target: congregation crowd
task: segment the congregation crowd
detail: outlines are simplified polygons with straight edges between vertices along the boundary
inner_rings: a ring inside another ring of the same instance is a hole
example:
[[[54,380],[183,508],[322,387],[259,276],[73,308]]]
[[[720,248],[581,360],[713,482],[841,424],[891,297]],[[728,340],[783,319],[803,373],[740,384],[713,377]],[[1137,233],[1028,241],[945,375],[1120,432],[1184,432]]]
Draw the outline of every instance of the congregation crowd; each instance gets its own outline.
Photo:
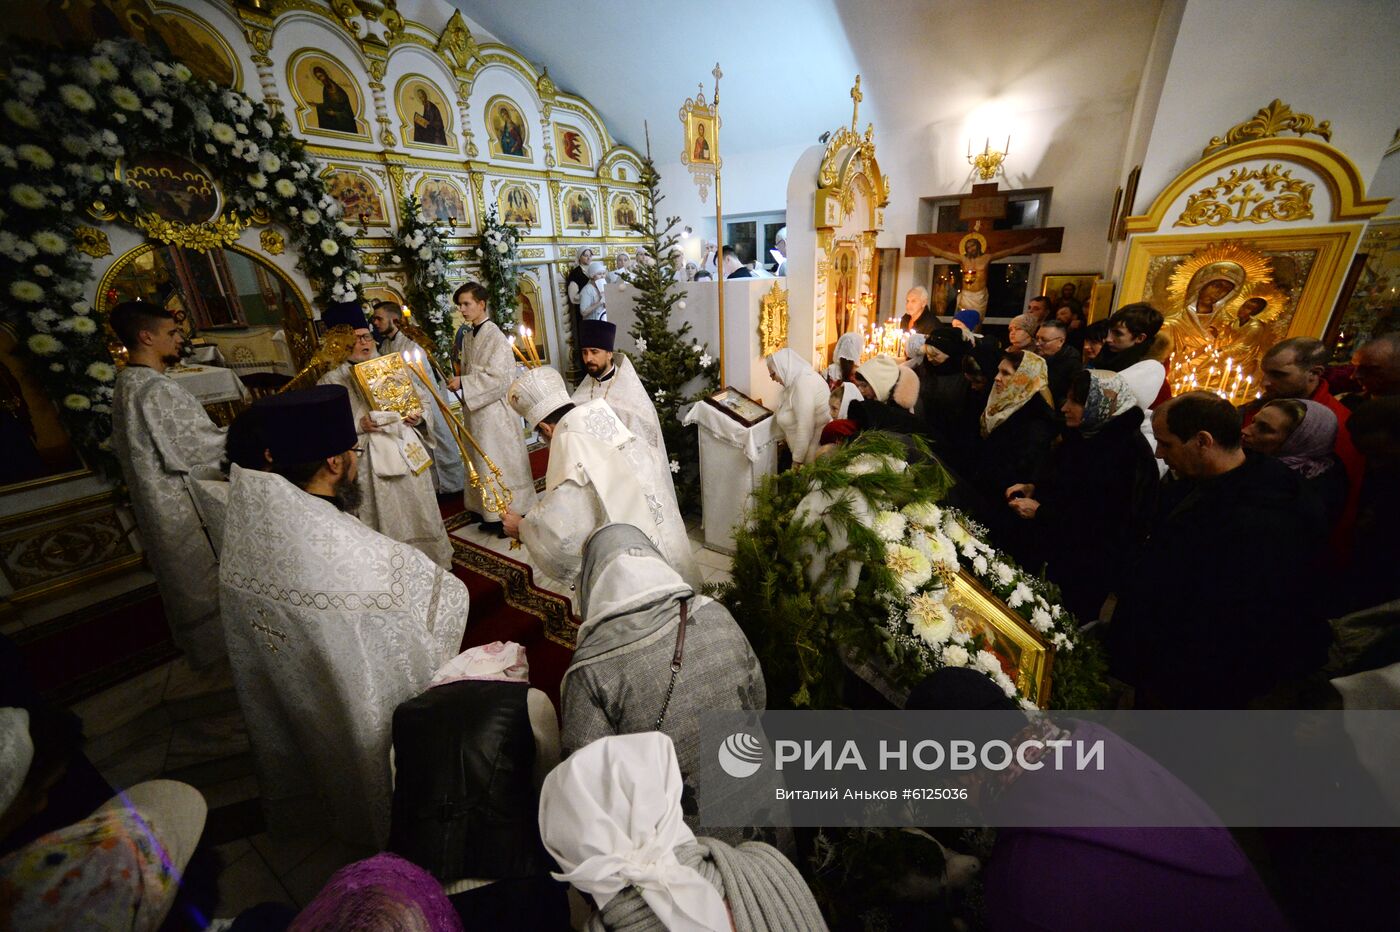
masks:
[[[198,849],[207,809],[195,789],[165,780],[110,791],[83,758],[77,721],[38,698],[14,657],[5,656],[0,810],[0,926],[17,928],[446,929],[826,929],[791,834],[705,828],[696,803],[703,711],[766,709],[764,670],[727,608],[701,593],[654,410],[603,313],[581,314],[583,380],[572,394],[548,365],[519,373],[479,285],[464,285],[455,297],[465,320],[451,374],[431,376],[419,418],[369,408],[347,372],[402,337],[391,308],[326,307],[321,319],[352,331],[352,353],[315,386],[260,399],[225,431],[165,375],[185,339],[167,311],[137,302],[118,306],[111,323],[130,354],[118,388],[116,445],[176,637],[194,666],[230,665],[256,759],[268,829],[325,831],[381,853],[343,868],[302,911],[271,903],[219,921]],[[783,394],[774,419],[796,470],[866,430],[906,437],[910,458],[936,457],[956,479],[949,500],[985,525],[992,542],[1053,581],[1141,709],[1225,709],[1318,704],[1329,677],[1378,671],[1400,661],[1393,616],[1400,593],[1388,531],[1400,465],[1400,336],[1382,336],[1361,347],[1350,372],[1335,372],[1319,340],[1285,339],[1263,357],[1261,397],[1238,409],[1211,392],[1170,393],[1158,310],[1135,303],[1090,326],[1077,308],[1037,297],[999,341],[972,311],[943,323],[918,288],[909,295],[907,359],[867,354],[860,334],[844,334],[825,373],[788,348],[767,358]],[[1225,829],[1003,832],[985,876],[992,927],[1287,928],[1251,863]],[[436,504],[460,491],[482,530],[523,540],[539,570],[571,587],[582,627],[557,697],[532,686],[524,647],[501,641],[461,651],[470,600]],[[910,696],[909,709],[1004,708],[1005,697],[978,673],[939,670]],[[429,398],[455,394],[479,447],[452,461],[447,416]],[[520,419],[551,447],[542,491],[535,488]],[[605,271],[570,285],[575,304],[603,301]],[[1154,772],[1152,786],[1199,806],[1185,786]],[[470,482],[472,473],[498,476],[508,501]],[[416,443],[434,450],[432,470],[413,455]]]
[[[972,311],[943,324],[928,310],[926,293],[916,288],[908,297],[908,360],[880,354],[864,360],[861,335],[843,334],[824,378],[790,349],[769,357],[770,374],[785,387],[778,418],[798,465],[867,430],[920,438],[957,481],[949,499],[985,525],[992,542],[1060,587],[1063,604],[1085,625],[1101,621],[1114,675],[1134,687],[1137,708],[1245,708],[1262,703],[1291,708],[1327,662],[1332,639],[1329,623],[1400,598],[1391,527],[1400,435],[1400,334],[1384,334],[1359,347],[1351,367],[1332,367],[1328,346],[1310,337],[1285,338],[1263,355],[1260,396],[1238,408],[1216,393],[1195,390],[1174,396],[1166,378],[1169,349],[1158,310],[1146,304],[1125,305],[1104,321],[1076,328],[1072,309],[1039,296],[1009,325],[1005,340],[982,333]],[[1341,672],[1375,669],[1400,659],[1400,642],[1379,637]]]

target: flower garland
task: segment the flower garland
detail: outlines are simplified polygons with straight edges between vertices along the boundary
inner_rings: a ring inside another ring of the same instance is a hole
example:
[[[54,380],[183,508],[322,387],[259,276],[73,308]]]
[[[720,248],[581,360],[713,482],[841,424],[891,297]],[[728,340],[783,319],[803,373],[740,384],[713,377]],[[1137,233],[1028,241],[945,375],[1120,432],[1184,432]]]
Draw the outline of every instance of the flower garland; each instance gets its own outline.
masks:
[[[341,209],[316,176],[316,166],[281,117],[241,93],[195,79],[186,65],[158,60],[143,46],[126,40],[100,42],[85,54],[15,55],[0,85],[3,115],[0,158],[0,279],[9,282],[3,315],[17,326],[27,351],[40,360],[39,373],[51,397],[61,399],[70,435],[93,464],[110,471],[111,402],[116,372],[102,327],[85,295],[92,277],[92,261],[76,248],[89,206],[99,202],[119,212],[140,209],[135,190],[113,175],[116,161],[146,152],[173,152],[194,159],[219,181],[227,203],[243,216],[268,217],[285,225],[299,254],[298,266],[318,288],[320,300],[353,300],[357,295],[363,269],[353,243],[354,230],[339,220]],[[140,137],[140,151],[123,141]]]
[[[488,301],[493,320],[508,336],[514,333],[516,327],[519,230],[514,226],[500,222],[496,208],[493,204],[488,208],[483,227],[480,244],[475,251],[480,260],[482,283],[489,293]]]
[[[895,576],[896,587],[879,591],[888,610],[882,626],[900,647],[905,661],[917,667],[921,676],[943,666],[970,667],[991,677],[1008,697],[1019,698],[1028,709],[1034,704],[1020,695],[995,653],[967,631],[960,629],[949,605],[947,580],[962,567],[1028,622],[1059,651],[1072,651],[1076,645],[1070,618],[1059,605],[1052,603],[1048,584],[1022,570],[1011,559],[982,541],[985,532],[955,509],[943,509],[930,501],[916,501],[897,511],[876,511],[872,528],[885,543],[885,562]]]
[[[424,215],[417,197],[410,195],[404,198],[401,214],[404,220],[394,237],[393,253],[405,272],[407,298],[418,323],[433,341],[445,358],[450,358],[453,336],[451,325],[451,286],[447,278],[448,254],[445,236],[438,224]]]
[[[844,676],[841,652],[878,663],[893,686],[909,689],[939,666],[967,667],[986,674],[1008,695],[1029,704],[982,636],[961,630],[949,604],[949,581],[963,568],[1031,625],[1056,649],[1054,702],[1057,707],[1091,707],[1103,697],[1102,660],[1094,643],[1078,637],[1076,620],[1059,606],[1054,586],[1023,571],[1014,561],[985,542],[986,531],[955,510],[938,505],[951,481],[937,462],[909,465],[902,444],[886,435],[869,434],[797,471],[769,477],[757,491],[745,526],[737,532],[732,580],[719,594],[749,636],[777,695],[787,689],[793,707],[839,707]]]

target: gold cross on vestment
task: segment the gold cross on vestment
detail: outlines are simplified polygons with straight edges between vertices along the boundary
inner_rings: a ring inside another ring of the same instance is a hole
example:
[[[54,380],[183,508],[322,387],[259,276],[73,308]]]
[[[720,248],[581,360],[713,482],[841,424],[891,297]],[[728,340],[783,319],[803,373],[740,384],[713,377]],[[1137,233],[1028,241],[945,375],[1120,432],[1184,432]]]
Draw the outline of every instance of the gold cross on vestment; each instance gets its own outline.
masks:
[[[277,630],[269,625],[261,624],[254,620],[251,624],[253,629],[265,635],[267,639],[263,646],[275,653],[280,652],[280,643],[285,643],[288,637],[286,633]],[[268,617],[266,612],[259,607],[256,612],[260,619],[267,621]]]
[[[853,114],[851,124],[851,132],[855,133],[858,121],[858,111],[859,105],[863,100],[863,94],[860,89],[861,77],[858,73],[855,78],[855,82],[850,92],[850,96],[853,101]]]

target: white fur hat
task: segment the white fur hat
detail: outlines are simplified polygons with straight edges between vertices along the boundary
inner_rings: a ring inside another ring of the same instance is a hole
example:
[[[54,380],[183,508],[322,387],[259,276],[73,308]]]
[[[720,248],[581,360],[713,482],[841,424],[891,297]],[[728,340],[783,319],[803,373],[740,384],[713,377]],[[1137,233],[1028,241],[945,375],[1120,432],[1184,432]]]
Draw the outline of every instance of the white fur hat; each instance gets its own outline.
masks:
[[[507,399],[511,408],[524,418],[528,425],[533,428],[547,415],[572,401],[562,377],[558,371],[548,366],[539,366],[528,371],[513,382],[508,392]]]
[[[858,367],[856,371],[874,390],[878,401],[888,401],[900,375],[898,363],[890,356],[882,354],[871,358]]]

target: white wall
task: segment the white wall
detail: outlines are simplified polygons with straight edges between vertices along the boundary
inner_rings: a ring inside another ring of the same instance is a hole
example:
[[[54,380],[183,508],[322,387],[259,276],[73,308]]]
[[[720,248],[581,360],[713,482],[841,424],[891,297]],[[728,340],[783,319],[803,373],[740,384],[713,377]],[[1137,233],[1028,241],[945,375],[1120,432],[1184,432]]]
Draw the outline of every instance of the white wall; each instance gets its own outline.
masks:
[[[1207,141],[1246,119],[1277,97],[1297,111],[1332,121],[1332,143],[1356,163],[1364,180],[1373,177],[1400,118],[1396,89],[1400,84],[1400,5],[1390,0],[1272,0],[1266,5],[1254,0],[1188,0],[1177,37],[1142,170],[1140,212],[1182,170],[1198,160]]]
[[[723,208],[726,216],[785,211],[788,180],[794,164],[811,142],[724,156],[723,181]],[[665,216],[677,215],[682,218],[677,232],[686,225],[692,226],[695,235],[681,243],[688,260],[698,261],[701,255],[702,239],[714,239],[716,198],[712,185],[705,202],[701,202],[698,188],[685,165],[678,161],[656,167],[662,179],[661,192],[665,198],[659,210]],[[819,131],[812,133],[812,143],[819,136]]]

